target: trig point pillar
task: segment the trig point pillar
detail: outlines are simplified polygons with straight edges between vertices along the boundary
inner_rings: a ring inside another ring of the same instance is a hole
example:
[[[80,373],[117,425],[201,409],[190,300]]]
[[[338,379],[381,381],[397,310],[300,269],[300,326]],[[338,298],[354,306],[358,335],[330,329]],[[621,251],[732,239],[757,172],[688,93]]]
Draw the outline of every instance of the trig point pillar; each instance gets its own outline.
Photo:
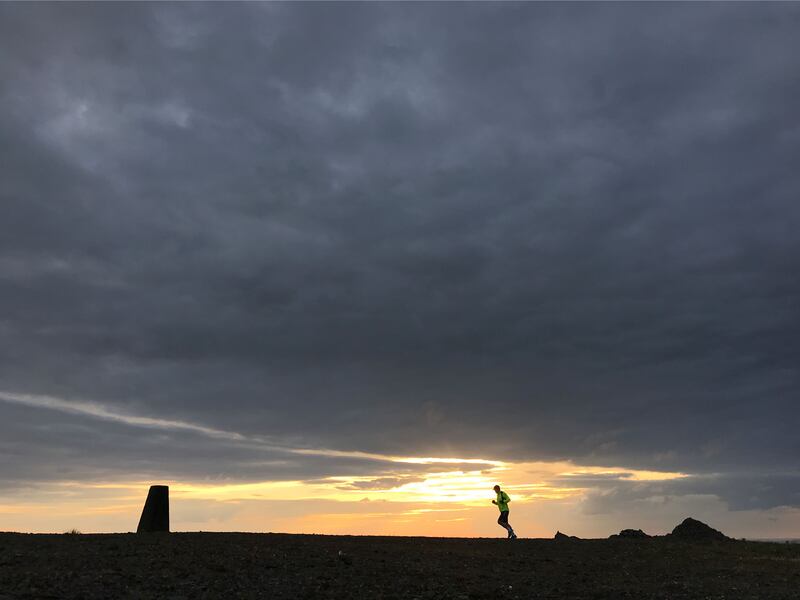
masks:
[[[168,486],[162,485],[154,485],[150,487],[146,501],[138,524],[137,533],[146,532],[169,532],[169,490]]]

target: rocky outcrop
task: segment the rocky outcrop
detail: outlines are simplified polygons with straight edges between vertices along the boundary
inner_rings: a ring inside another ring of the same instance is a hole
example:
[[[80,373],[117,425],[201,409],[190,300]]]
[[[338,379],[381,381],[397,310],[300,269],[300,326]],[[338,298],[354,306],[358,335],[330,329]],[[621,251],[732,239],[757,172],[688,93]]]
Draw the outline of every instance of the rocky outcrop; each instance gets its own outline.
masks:
[[[564,541],[567,540],[577,540],[581,538],[579,538],[575,536],[570,536],[563,533],[559,531],[557,531],[554,537],[554,540]]]
[[[609,539],[618,539],[622,538],[631,539],[648,539],[652,537],[647,534],[640,529],[625,529],[620,531],[620,533],[609,536]]]
[[[719,531],[712,528],[706,524],[692,518],[686,518],[683,522],[674,528],[672,532],[668,536],[674,539],[693,541],[701,541],[716,540],[720,541],[730,539]]]

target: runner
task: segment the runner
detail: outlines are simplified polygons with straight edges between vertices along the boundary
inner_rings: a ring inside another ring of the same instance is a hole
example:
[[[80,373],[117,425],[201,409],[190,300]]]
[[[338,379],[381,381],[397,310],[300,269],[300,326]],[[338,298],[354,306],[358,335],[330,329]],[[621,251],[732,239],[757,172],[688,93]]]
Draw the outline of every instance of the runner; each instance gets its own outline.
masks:
[[[496,499],[491,502],[496,505],[497,505],[500,511],[500,515],[497,522],[502,527],[507,530],[509,539],[516,539],[517,537],[513,529],[508,522],[509,514],[509,509],[508,504],[510,501],[510,497],[503,491],[501,489],[499,485],[495,485],[493,489],[497,495]]]

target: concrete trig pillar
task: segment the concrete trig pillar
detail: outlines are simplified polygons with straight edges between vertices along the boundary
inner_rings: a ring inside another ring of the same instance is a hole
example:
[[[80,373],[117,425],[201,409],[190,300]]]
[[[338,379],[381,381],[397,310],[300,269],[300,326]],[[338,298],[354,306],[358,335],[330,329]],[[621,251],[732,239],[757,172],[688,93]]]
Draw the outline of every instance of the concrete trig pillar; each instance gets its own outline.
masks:
[[[169,490],[168,486],[162,485],[154,485],[150,487],[137,529],[137,533],[144,532],[169,532]]]

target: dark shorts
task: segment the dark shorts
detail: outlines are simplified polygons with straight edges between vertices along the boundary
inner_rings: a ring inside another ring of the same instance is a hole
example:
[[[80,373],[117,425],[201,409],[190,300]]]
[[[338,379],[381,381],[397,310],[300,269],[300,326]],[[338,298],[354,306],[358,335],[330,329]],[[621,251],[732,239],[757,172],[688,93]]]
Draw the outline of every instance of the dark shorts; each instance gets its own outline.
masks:
[[[498,519],[498,523],[508,524],[509,512],[510,511],[502,511]]]

